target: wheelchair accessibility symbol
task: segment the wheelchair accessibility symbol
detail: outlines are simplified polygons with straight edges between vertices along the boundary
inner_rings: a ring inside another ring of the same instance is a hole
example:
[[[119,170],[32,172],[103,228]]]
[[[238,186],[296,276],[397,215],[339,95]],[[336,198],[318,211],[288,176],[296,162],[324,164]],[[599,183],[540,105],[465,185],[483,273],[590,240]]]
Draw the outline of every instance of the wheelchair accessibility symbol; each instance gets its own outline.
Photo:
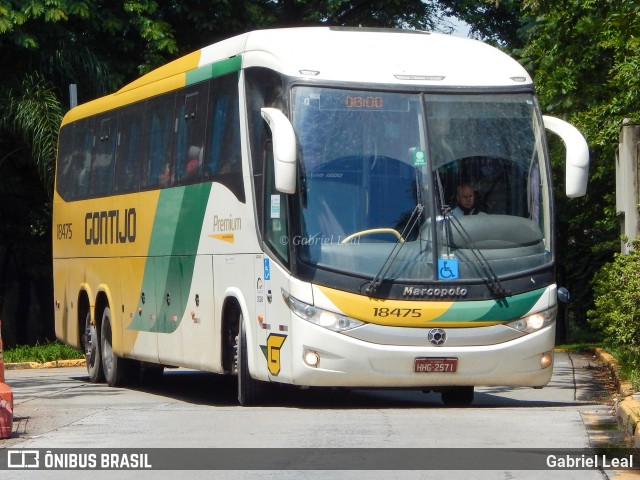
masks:
[[[438,259],[438,265],[439,279],[443,280],[454,279],[459,279],[459,263],[458,259]]]

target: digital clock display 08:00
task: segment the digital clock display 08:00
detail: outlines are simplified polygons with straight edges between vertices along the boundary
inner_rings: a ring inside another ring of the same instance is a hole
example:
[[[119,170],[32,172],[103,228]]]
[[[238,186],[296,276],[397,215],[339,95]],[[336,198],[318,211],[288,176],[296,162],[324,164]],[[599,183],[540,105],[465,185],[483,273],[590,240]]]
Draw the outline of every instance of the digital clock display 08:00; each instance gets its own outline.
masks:
[[[319,96],[319,109],[322,111],[362,111],[395,112],[409,112],[409,103],[406,95],[397,94],[357,92],[344,92],[330,91],[326,89]]]
[[[379,96],[344,96],[344,104],[345,108],[350,109],[357,109],[361,108],[366,109],[384,109],[384,104],[383,97]]]

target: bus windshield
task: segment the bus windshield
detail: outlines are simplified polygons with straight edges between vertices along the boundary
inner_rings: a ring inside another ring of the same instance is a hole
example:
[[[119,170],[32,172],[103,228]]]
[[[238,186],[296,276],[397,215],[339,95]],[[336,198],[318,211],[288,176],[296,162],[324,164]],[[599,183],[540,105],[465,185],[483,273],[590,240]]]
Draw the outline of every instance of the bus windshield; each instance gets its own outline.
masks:
[[[549,265],[551,261],[550,197],[542,143],[542,127],[534,98],[529,94],[431,94],[364,91],[298,86],[292,90],[293,121],[300,149],[300,183],[297,213],[299,229],[296,249],[302,261],[313,266],[365,277],[378,275],[385,262],[391,261],[384,277],[389,280],[420,281],[486,279],[487,270],[498,276],[514,274]],[[472,207],[460,197],[471,190]],[[442,259],[450,262],[442,269]]]

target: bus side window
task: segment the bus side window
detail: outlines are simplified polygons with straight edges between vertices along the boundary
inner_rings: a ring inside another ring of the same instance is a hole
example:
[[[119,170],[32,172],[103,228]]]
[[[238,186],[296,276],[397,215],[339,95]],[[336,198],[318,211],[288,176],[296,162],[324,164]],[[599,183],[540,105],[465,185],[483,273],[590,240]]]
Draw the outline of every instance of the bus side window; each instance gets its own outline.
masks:
[[[198,182],[202,179],[203,146],[205,141],[207,114],[207,102],[209,90],[209,83],[200,83],[182,90],[178,97],[178,106],[176,114],[177,127],[175,147],[176,179],[178,183],[187,184]]]
[[[114,193],[125,193],[137,191],[139,187],[141,149],[142,117],[139,112],[141,104],[135,104],[121,110],[119,116],[116,149],[114,189]]]
[[[172,178],[172,165],[171,156],[174,133],[174,124],[175,94],[157,96],[146,101],[145,118],[141,149],[142,157],[141,187],[145,189],[169,186]]]
[[[79,120],[79,121],[65,125],[61,128],[59,136],[59,145],[56,175],[56,190],[61,197],[66,200],[72,200],[78,197],[78,180],[82,165],[82,158],[79,148],[78,132],[82,130],[79,125],[87,120]]]
[[[96,124],[97,129],[94,141],[94,145],[93,160],[91,164],[90,187],[90,196],[101,196],[110,194],[113,186],[114,159],[115,153],[115,129],[116,119],[110,116],[105,118],[97,119]]]
[[[206,146],[204,154],[204,174],[206,179],[220,183],[228,187],[241,202],[245,202],[244,186],[242,176],[238,87],[238,77],[236,72],[210,80],[211,90],[209,108]]]

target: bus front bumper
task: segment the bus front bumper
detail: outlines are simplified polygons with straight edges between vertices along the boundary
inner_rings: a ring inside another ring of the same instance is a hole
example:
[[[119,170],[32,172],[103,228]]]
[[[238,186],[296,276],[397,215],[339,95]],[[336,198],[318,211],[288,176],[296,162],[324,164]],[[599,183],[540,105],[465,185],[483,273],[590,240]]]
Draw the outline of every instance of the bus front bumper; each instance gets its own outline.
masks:
[[[553,369],[553,351],[555,339],[555,322],[539,331],[508,341],[493,345],[448,347],[444,346],[408,346],[388,345],[366,342],[313,325],[292,315],[292,329],[296,339],[292,347],[292,383],[303,386],[418,388],[456,386],[518,386],[541,387],[549,382]],[[456,359],[456,372],[428,372],[416,367],[416,359],[443,359]],[[318,360],[316,367],[309,364],[309,358]],[[542,359],[546,355],[546,365]]]

